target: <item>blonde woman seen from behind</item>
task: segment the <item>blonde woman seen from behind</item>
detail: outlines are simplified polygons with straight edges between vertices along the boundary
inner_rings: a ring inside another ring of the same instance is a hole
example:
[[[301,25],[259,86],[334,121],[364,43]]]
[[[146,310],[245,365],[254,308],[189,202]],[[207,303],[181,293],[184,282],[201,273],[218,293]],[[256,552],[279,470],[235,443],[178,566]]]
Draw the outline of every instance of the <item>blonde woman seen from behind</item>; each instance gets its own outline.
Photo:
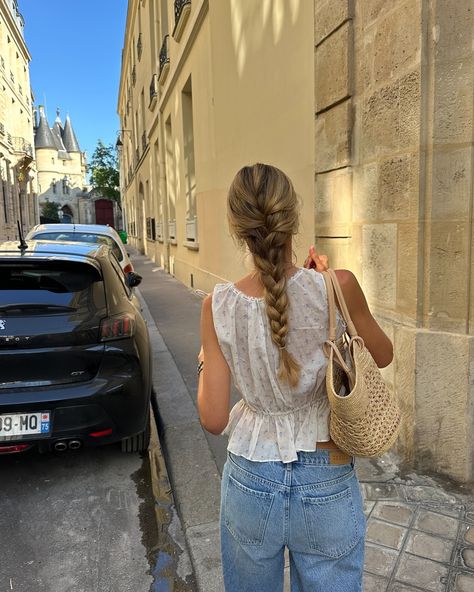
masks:
[[[328,329],[328,308],[324,281],[320,272],[327,268],[327,258],[318,255],[312,246],[303,269],[292,264],[292,240],[298,229],[298,211],[297,198],[291,182],[283,172],[270,165],[256,164],[241,169],[235,176],[228,193],[228,215],[231,232],[251,252],[255,270],[235,283],[218,284],[203,303],[201,321],[202,348],[199,357],[198,407],[202,426],[213,434],[225,433],[228,437],[228,457],[223,471],[221,495],[221,553],[226,592],[281,592],[283,588],[284,550],[289,549],[291,592],[356,592],[362,590],[363,557],[365,526],[362,501],[352,458],[339,451],[331,441],[328,429],[329,406],[325,386],[326,359],[322,350]],[[392,344],[371,315],[361,288],[353,274],[345,270],[336,270],[353,322],[379,366],[388,365],[392,358]],[[243,398],[229,411],[231,379]],[[338,319],[338,332],[343,334],[343,321]]]

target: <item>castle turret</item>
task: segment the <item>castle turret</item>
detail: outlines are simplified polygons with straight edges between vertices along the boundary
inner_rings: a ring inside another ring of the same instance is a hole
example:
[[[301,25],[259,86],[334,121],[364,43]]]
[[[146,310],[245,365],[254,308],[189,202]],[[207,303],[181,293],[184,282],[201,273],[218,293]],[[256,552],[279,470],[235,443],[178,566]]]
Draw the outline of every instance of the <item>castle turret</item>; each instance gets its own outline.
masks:
[[[44,148],[51,149],[57,149],[55,140],[52,132],[49,126],[46,115],[44,111],[44,108],[41,104],[39,107],[39,121],[38,126],[35,131],[35,150]]]
[[[63,141],[62,136],[64,132],[61,121],[59,107],[56,112],[57,112],[57,116],[54,123],[52,130],[53,135],[58,153],[58,158],[64,160],[71,159],[64,145]]]
[[[80,153],[81,151],[76,137],[70,120],[69,115],[67,115],[62,135],[62,139],[65,147],[68,152],[71,153],[77,152]]]

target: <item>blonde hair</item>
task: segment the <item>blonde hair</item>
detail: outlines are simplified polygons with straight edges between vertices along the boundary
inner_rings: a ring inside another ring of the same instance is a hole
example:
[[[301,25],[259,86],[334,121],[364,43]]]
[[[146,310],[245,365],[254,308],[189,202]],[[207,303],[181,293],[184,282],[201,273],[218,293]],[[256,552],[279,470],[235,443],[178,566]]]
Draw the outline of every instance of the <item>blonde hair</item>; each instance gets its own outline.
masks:
[[[281,170],[269,165],[258,163],[252,166],[247,166],[238,171],[230,187],[228,197],[228,215],[231,232],[242,243],[246,244],[251,254],[263,285],[266,310],[270,324],[272,340],[279,349],[279,378],[293,387],[299,382],[300,366],[286,348],[288,329],[288,314],[287,279],[286,275],[287,265],[286,254],[291,237],[298,231],[298,200],[291,181]]]

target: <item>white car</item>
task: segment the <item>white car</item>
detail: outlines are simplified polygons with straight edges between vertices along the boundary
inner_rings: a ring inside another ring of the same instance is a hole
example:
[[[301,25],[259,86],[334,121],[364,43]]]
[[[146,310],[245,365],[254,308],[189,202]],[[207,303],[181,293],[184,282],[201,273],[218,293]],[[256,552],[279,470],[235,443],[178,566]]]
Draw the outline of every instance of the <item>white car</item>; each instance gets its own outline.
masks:
[[[37,225],[30,230],[26,236],[26,240],[59,241],[68,241],[98,244],[106,244],[111,248],[119,261],[124,273],[133,272],[133,267],[120,237],[114,229],[108,225],[63,223],[50,223]]]

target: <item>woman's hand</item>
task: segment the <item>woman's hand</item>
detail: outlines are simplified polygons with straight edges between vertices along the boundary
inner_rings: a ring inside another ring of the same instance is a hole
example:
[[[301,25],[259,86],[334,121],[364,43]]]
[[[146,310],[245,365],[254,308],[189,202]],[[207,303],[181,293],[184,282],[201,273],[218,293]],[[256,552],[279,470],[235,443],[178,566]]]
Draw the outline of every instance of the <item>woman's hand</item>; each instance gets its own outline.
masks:
[[[314,269],[319,272],[326,271],[329,267],[329,263],[327,255],[319,255],[316,251],[314,245],[311,245],[309,249],[309,254],[304,263],[304,267],[308,269]]]

